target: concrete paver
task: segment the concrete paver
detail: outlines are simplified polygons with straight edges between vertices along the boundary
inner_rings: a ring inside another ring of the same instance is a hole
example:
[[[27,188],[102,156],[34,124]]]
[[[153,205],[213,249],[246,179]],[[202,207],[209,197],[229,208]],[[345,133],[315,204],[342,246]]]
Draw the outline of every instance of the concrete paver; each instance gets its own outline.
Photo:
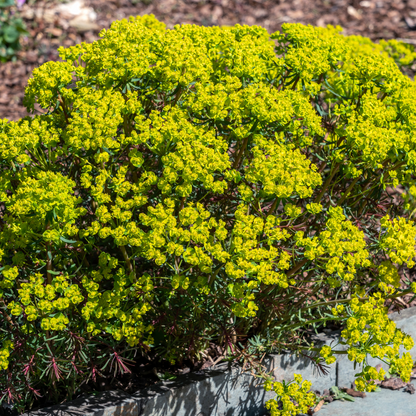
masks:
[[[336,400],[322,407],[316,414],[318,416],[416,416],[416,394],[409,394],[402,389],[394,391],[387,389],[380,389],[382,391],[367,393],[365,398],[355,398],[354,402]],[[412,380],[412,384],[416,387],[416,380]]]

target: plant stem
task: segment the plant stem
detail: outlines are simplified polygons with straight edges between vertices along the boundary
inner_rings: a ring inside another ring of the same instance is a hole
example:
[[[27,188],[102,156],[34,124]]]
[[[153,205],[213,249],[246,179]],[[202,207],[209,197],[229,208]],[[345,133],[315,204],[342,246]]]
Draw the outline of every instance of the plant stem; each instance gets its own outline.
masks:
[[[47,284],[51,284],[52,280],[52,276],[50,272],[52,269],[52,259],[51,244],[49,243],[47,243],[47,280]],[[49,254],[50,252],[50,258],[49,256],[48,252]],[[47,230],[49,227],[48,225]]]
[[[270,214],[271,216],[272,212],[276,209],[276,206],[278,202],[279,198],[276,198],[270,208],[266,216],[266,219]]]
[[[318,203],[322,198],[330,184],[333,178],[337,172],[340,166],[340,164],[337,164],[334,168],[330,175],[328,177],[323,186],[321,191],[316,198],[315,197],[314,203]]]
[[[342,206],[340,205],[344,202],[348,195],[352,190],[358,181],[360,177],[359,175],[358,177],[354,179],[350,185],[344,193],[344,194],[338,202],[338,206]]]
[[[13,328],[15,325],[11,317],[5,312],[0,312],[5,315],[6,319],[8,322],[11,330],[13,330]],[[7,305],[5,303],[3,298],[1,296],[0,300],[7,309]]]
[[[129,269],[131,275],[132,272],[134,282],[136,282],[136,278],[135,269],[133,266],[131,261],[127,253],[125,246],[120,246],[120,249],[122,253],[126,263],[128,269]]]
[[[242,145],[236,158],[233,165],[233,169],[236,169],[238,166],[240,162],[240,160],[243,154],[248,143],[249,134],[244,140]]]

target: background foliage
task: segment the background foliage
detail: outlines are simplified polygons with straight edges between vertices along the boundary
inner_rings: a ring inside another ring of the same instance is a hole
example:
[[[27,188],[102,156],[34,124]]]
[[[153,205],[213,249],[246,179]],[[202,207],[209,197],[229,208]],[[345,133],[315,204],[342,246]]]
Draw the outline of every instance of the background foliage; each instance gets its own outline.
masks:
[[[0,62],[5,62],[10,59],[12,59],[20,48],[19,38],[24,35],[28,35],[24,22],[12,9],[16,9],[14,0],[1,0],[0,3]]]

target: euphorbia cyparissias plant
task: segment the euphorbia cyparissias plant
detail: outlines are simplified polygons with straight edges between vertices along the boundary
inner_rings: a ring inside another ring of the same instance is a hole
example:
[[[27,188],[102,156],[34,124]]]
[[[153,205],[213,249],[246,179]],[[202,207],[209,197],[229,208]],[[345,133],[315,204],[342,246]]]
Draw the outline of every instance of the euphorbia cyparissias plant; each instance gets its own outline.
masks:
[[[114,22],[96,42],[58,49],[63,62],[49,62],[35,69],[26,89],[25,104],[30,111],[40,107],[45,113],[14,122],[0,121],[1,277],[0,307],[1,319],[0,382],[2,396],[28,409],[34,396],[54,393],[57,401],[64,386],[70,398],[81,384],[104,374],[128,372],[133,352],[155,351],[172,363],[198,359],[212,340],[237,355],[253,336],[263,340],[265,348],[321,352],[315,363],[333,363],[338,352],[348,354],[349,359],[362,365],[355,385],[361,390],[372,390],[385,373],[367,365],[368,356],[379,357],[404,380],[409,380],[413,361],[409,353],[399,354],[400,345],[410,350],[414,342],[387,318],[386,300],[412,293],[416,287],[401,278],[403,269],[413,267],[416,229],[409,219],[416,166],[416,87],[399,68],[412,63],[415,57],[412,47],[393,41],[374,44],[367,38],[341,35],[339,27],[318,28],[285,23],[281,32],[270,34],[258,26],[208,27],[184,25],[168,30],[151,15]],[[293,384],[281,384],[266,377],[265,388],[278,394],[267,405],[275,415],[302,412],[315,402],[308,383],[297,376]],[[339,348],[317,348],[304,339],[305,329],[316,328],[333,320],[344,327]],[[404,200],[394,201],[387,189],[399,186],[409,191]]]

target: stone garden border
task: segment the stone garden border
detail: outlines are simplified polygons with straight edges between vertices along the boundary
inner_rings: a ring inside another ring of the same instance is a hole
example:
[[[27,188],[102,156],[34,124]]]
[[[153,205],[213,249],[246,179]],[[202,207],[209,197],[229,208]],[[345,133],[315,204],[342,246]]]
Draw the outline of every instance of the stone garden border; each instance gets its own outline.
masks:
[[[269,399],[274,397],[274,393],[266,392],[250,374],[242,372],[239,366],[228,367],[226,363],[217,366],[212,370],[190,373],[179,377],[173,381],[161,383],[130,395],[122,391],[109,391],[83,397],[65,404],[53,406],[26,413],[22,416],[179,416],[229,416],[233,415],[250,416],[259,416],[267,414],[263,404]],[[263,362],[269,371],[273,370],[277,381],[292,379],[295,372],[312,382],[312,389],[321,391],[336,385],[340,387],[349,387],[359,369],[354,370],[353,365],[346,356],[339,356],[336,362],[329,367],[329,373],[325,376],[319,376],[308,359],[288,354],[269,355]],[[395,321],[398,327],[416,339],[416,306],[390,315],[391,319]],[[339,333],[329,331],[316,337],[316,344],[331,344],[338,339]],[[409,352],[416,361],[416,346]],[[379,361],[372,358],[370,365],[376,365]]]

